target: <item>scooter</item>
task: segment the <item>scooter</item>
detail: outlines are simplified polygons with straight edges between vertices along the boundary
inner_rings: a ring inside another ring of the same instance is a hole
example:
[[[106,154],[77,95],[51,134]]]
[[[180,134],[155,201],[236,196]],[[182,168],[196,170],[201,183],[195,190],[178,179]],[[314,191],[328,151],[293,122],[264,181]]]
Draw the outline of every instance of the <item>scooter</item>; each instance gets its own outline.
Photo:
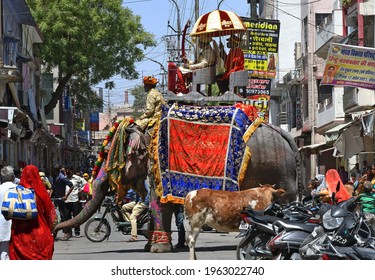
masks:
[[[240,225],[240,234],[236,237],[243,237],[237,247],[236,255],[239,260],[271,259],[276,257],[267,245],[270,240],[276,236],[273,223],[279,221],[286,221],[295,223],[316,222],[313,217],[318,208],[317,206],[305,205],[298,202],[294,202],[286,205],[281,205],[276,202],[272,202],[264,211],[258,211],[248,208],[241,211],[241,216],[243,220]]]
[[[321,259],[328,256],[339,259],[344,256],[346,257],[358,255],[362,251],[371,252],[375,246],[368,246],[369,242],[375,236],[371,228],[365,220],[362,212],[358,212],[355,210],[357,205],[358,197],[353,197],[336,205],[332,205],[329,210],[324,213],[322,217],[322,225],[309,235],[301,245],[299,252],[302,259]],[[375,244],[374,240],[371,244]]]
[[[110,237],[111,231],[111,226],[109,222],[106,217],[107,213],[111,215],[114,225],[114,231],[121,232],[125,235],[131,234],[131,223],[124,220],[121,210],[120,206],[116,203],[116,199],[113,195],[113,197],[106,197],[101,205],[106,209],[101,217],[95,217],[87,221],[85,225],[84,231],[85,235],[90,241],[95,242],[101,242]],[[148,234],[150,221],[150,209],[146,208],[137,218],[137,231],[138,235],[142,235],[148,238]]]

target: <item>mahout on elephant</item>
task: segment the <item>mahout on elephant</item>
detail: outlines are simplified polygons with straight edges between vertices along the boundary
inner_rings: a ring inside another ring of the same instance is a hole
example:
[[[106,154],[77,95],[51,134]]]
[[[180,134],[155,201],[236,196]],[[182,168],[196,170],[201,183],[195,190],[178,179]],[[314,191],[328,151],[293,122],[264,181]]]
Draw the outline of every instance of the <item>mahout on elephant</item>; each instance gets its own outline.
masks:
[[[85,223],[97,210],[109,191],[116,191],[119,202],[131,187],[142,196],[148,168],[151,194],[151,221],[148,241],[144,250],[152,252],[168,252],[172,250],[171,226],[174,203],[184,204],[185,195],[195,189],[206,188],[233,191],[244,190],[260,184],[273,184],[287,191],[281,202],[294,201],[301,191],[300,161],[298,149],[292,137],[286,132],[271,124],[263,123],[259,118],[250,120],[244,111],[235,106],[190,106],[174,104],[163,106],[163,112],[155,130],[149,150],[151,167],[147,159],[147,150],[144,144],[144,136],[130,118],[116,122],[103,144],[93,174],[93,195],[80,214],[73,218],[57,225],[54,230],[54,236],[60,230],[74,227]]]

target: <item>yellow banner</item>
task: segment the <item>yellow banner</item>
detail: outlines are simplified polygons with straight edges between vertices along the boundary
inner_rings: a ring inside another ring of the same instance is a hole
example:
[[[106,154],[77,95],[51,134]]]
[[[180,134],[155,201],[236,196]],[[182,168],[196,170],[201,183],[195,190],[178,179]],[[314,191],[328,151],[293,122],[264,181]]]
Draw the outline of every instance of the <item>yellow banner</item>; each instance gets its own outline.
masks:
[[[75,127],[77,131],[84,131],[85,129],[85,120],[83,119],[75,119]]]
[[[371,89],[375,89],[375,49],[373,48],[345,45],[332,43],[328,55],[323,77],[321,81],[321,85],[339,85]]]

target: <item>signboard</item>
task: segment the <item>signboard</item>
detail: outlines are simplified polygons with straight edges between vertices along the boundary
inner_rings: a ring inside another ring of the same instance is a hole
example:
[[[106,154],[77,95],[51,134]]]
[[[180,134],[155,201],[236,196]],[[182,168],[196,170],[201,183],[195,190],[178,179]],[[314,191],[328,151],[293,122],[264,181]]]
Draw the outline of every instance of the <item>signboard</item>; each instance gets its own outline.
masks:
[[[259,117],[262,117],[265,122],[268,122],[269,116],[269,107],[271,87],[271,79],[255,78],[251,78],[247,87],[245,93],[241,93],[241,95],[249,99],[246,103],[251,105],[257,108]]]
[[[273,78],[276,76],[276,72],[278,57],[278,50],[279,38],[280,22],[276,20],[265,20],[267,19],[252,20],[248,18],[241,18],[247,28],[248,36],[248,40],[247,49],[244,50],[245,65],[245,69],[249,70],[249,75],[252,77],[269,78]]]
[[[66,86],[65,88],[64,86],[62,98],[63,100],[62,104],[63,106],[63,112],[70,112],[71,110],[72,105],[71,102],[71,98],[69,94],[69,87]]]
[[[99,131],[99,112],[93,112],[95,113],[90,113],[90,130],[93,131]]]
[[[331,43],[323,76],[321,81],[321,85],[335,85],[355,87],[370,89],[375,90],[375,49],[373,48],[355,46]]]
[[[85,127],[85,120],[81,118],[77,118],[76,120],[75,118],[75,129],[78,131],[84,131]]]
[[[79,142],[81,142],[89,144],[90,142],[90,131],[77,131],[78,136],[79,140]]]

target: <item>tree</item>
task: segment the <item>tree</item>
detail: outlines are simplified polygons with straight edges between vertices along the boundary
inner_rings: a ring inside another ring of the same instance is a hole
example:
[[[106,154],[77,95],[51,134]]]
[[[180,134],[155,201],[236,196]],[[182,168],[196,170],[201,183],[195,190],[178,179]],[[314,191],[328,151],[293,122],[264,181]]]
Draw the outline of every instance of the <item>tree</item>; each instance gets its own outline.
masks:
[[[146,104],[147,94],[147,92],[145,92],[144,87],[139,85],[140,86],[135,86],[132,90],[131,88],[131,93],[134,97],[133,110],[134,108],[133,116],[134,118],[138,118],[143,112]]]
[[[86,99],[86,104],[90,104],[91,100],[95,95],[90,87],[119,74],[125,79],[135,79],[139,76],[135,68],[135,63],[140,61],[144,58],[143,50],[155,44],[154,36],[143,29],[139,16],[134,15],[130,9],[123,7],[121,0],[35,0],[26,0],[33,16],[45,39],[40,48],[40,53],[46,68],[46,72],[51,72],[53,68],[58,68],[57,82],[58,86],[53,94],[51,101],[44,108],[47,114],[56,106],[57,101],[61,99],[64,87],[74,78],[74,83],[79,90],[80,99]]]

